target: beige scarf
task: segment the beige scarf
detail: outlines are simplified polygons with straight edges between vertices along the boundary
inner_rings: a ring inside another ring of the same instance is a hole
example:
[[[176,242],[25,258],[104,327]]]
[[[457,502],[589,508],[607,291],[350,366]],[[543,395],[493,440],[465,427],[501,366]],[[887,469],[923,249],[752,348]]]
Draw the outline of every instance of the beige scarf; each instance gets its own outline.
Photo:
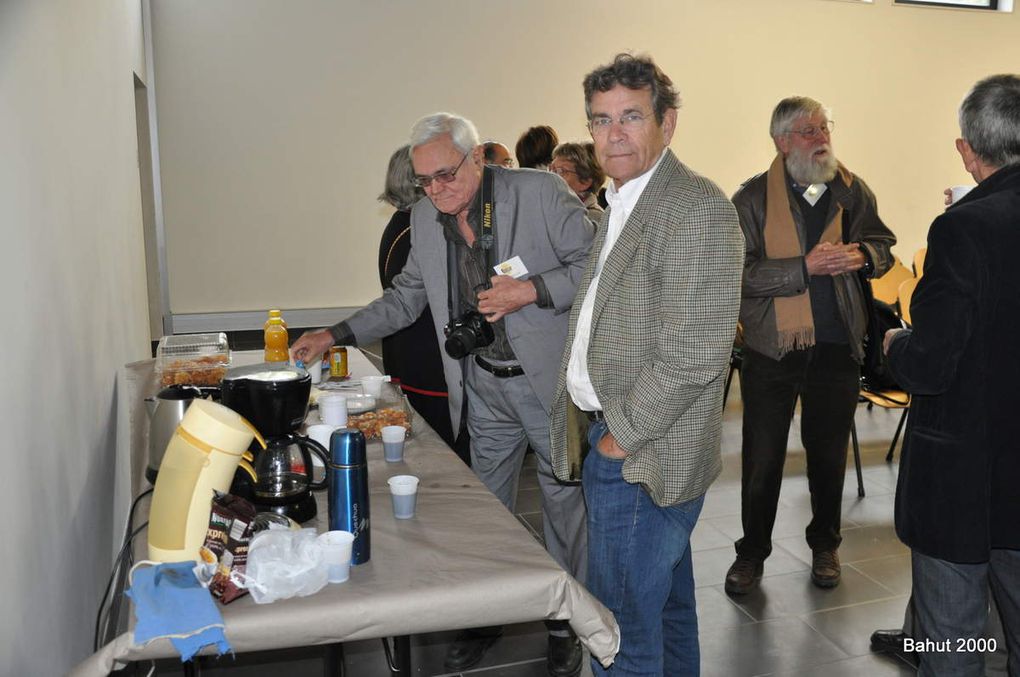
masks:
[[[767,180],[765,235],[765,257],[776,259],[797,257],[805,255],[792,215],[788,194],[788,184],[783,157],[781,153],[776,156],[768,171]],[[774,305],[780,357],[793,350],[806,348],[815,345],[815,332],[808,288],[803,293],[793,296],[774,297]],[[834,216],[826,227],[818,242],[842,243],[842,224],[843,208],[837,201]],[[854,178],[840,162],[837,175],[848,187]]]

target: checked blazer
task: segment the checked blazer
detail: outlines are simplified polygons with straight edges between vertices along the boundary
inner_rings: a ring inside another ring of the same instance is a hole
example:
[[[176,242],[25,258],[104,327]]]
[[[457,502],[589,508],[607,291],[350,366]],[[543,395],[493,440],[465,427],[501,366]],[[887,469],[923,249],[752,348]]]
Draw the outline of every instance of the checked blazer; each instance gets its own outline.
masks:
[[[691,500],[704,494],[721,469],[720,444],[723,389],[739,311],[744,244],[735,208],[715,184],[688,169],[668,150],[633,209],[603,267],[595,299],[587,360],[590,377],[610,431],[630,455],[623,464],[623,476],[628,482],[641,484],[660,507]],[[580,419],[566,388],[565,375],[580,309],[594,274],[595,265],[605,241],[606,227],[599,228],[573,304],[564,354],[554,395],[550,430],[554,471],[561,480],[579,480],[581,462],[568,451],[568,424]]]

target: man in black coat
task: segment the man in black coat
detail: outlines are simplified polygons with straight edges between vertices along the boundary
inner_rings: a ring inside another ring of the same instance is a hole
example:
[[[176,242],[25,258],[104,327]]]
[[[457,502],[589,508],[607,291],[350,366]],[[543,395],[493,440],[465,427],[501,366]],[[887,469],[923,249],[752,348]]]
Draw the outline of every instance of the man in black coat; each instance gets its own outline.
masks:
[[[914,396],[903,450],[896,499],[896,528],[900,539],[912,549],[913,597],[917,621],[912,648],[920,654],[920,675],[984,675],[984,656],[991,648],[980,638],[988,616],[989,584],[1001,614],[1009,655],[1009,675],[1020,675],[1020,445],[1020,415],[1016,393],[1020,378],[1020,277],[1016,273],[1016,252],[1020,250],[1020,76],[1002,74],[979,81],[964,100],[959,111],[962,138],[955,141],[966,168],[979,185],[935,220],[930,228],[924,273],[911,302],[912,330],[890,330],[884,342],[894,378]]]

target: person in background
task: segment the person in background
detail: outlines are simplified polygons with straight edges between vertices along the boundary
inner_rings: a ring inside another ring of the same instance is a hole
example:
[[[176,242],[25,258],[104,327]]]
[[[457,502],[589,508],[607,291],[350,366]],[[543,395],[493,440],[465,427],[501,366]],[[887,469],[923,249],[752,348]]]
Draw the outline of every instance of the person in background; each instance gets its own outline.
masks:
[[[577,195],[584,205],[589,219],[597,228],[605,210],[599,205],[596,197],[605,180],[605,175],[595,155],[594,143],[588,143],[564,143],[554,149],[549,171],[558,174]]]
[[[554,466],[559,479],[582,481],[589,517],[589,589],[614,615],[622,631],[620,649],[609,671],[592,660],[594,675],[691,677],[699,674],[700,656],[690,540],[709,486],[722,469],[720,450],[723,389],[737,321],[743,244],[734,207],[715,184],[684,166],[668,148],[676,125],[679,100],[670,80],[650,58],[620,53],[611,64],[593,70],[584,80],[586,112],[598,159],[611,180],[608,191],[609,209],[599,230],[570,315],[569,332],[555,393],[550,431]]]
[[[895,520],[897,535],[911,549],[914,625],[911,632],[920,661],[920,676],[974,677],[985,674],[985,658],[991,647],[979,643],[989,616],[989,588],[998,608],[1008,651],[1008,674],[1020,676],[1020,502],[1017,498],[1017,481],[1020,476],[1020,421],[1016,411],[1016,387],[1020,380],[1020,355],[1015,348],[1020,330],[1020,279],[1016,274],[1016,253],[1020,248],[1020,75],[997,75],[979,81],[964,98],[958,113],[961,133],[955,144],[965,168],[979,184],[934,220],[929,230],[924,270],[911,301],[912,328],[887,331],[884,345],[892,375],[912,397],[897,481]]]
[[[515,153],[520,168],[529,168],[546,170],[551,162],[553,150],[558,143],[558,137],[555,131],[551,127],[543,125],[529,128],[521,135],[516,144]]]
[[[482,144],[485,164],[498,165],[508,168],[514,168],[514,161],[509,150],[504,144],[494,141],[487,141]]]
[[[384,369],[399,385],[413,407],[438,434],[470,466],[469,435],[464,427],[457,435],[452,429],[448,404],[448,394],[431,309],[426,305],[420,317],[409,326],[382,339],[382,352]],[[389,161],[384,191],[379,196],[379,200],[394,207],[395,211],[385,229],[380,242],[378,263],[380,280],[383,289],[393,288],[393,280],[404,268],[411,249],[410,226],[411,207],[426,194],[415,185],[409,145],[405,145],[394,152]]]
[[[556,481],[549,459],[549,410],[558,361],[564,345],[568,314],[591,244],[593,230],[579,201],[561,180],[546,172],[521,171],[485,164],[476,128],[468,119],[448,113],[437,113],[417,120],[411,131],[411,155],[416,181],[429,199],[416,202],[411,214],[411,251],[406,265],[383,295],[333,327],[305,333],[292,345],[293,358],[307,360],[322,353],[333,344],[356,345],[386,336],[413,323],[429,303],[437,336],[452,322],[459,322],[465,356],[445,350],[442,361],[449,390],[450,414],[457,430],[466,404],[467,426],[471,436],[471,466],[477,477],[511,512],[514,508],[520,471],[529,442],[535,450],[542,505],[545,548],[559,565],[583,583],[586,569],[586,524],[584,500],[580,487]],[[583,650],[566,621],[550,621],[547,666],[552,677],[571,677],[580,671]],[[503,630],[499,628],[478,628],[461,632],[448,649],[444,665],[450,673],[466,670],[479,662]],[[491,177],[492,234],[484,232],[484,180]],[[506,274],[494,275],[492,260],[495,265]]]
[[[875,197],[865,183],[839,163],[831,149],[832,122],[827,107],[811,98],[797,96],[781,100],[772,112],[770,131],[777,153],[769,169],[744,183],[733,197],[746,243],[741,309],[743,360],[740,374],[743,412],[741,517],[744,536],[735,543],[736,558],[725,576],[725,591],[730,594],[746,594],[760,584],[765,560],[772,552],[772,535],[783,476],[790,425],[798,399],[801,404],[801,439],[805,449],[812,518],[806,529],[806,541],[812,552],[811,581],[820,588],[834,588],[840,581],[841,510],[848,441],[859,394],[863,344],[868,321],[860,272],[868,278],[879,277],[892,265],[891,247],[896,238],[879,217]]]

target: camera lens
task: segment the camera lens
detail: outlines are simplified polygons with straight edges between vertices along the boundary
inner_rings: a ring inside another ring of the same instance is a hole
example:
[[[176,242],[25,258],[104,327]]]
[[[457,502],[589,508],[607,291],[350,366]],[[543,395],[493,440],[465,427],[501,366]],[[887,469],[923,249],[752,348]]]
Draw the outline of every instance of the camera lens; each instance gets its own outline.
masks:
[[[449,356],[455,359],[461,359],[469,354],[476,344],[476,335],[469,327],[458,327],[450,332],[445,343],[445,350]]]

